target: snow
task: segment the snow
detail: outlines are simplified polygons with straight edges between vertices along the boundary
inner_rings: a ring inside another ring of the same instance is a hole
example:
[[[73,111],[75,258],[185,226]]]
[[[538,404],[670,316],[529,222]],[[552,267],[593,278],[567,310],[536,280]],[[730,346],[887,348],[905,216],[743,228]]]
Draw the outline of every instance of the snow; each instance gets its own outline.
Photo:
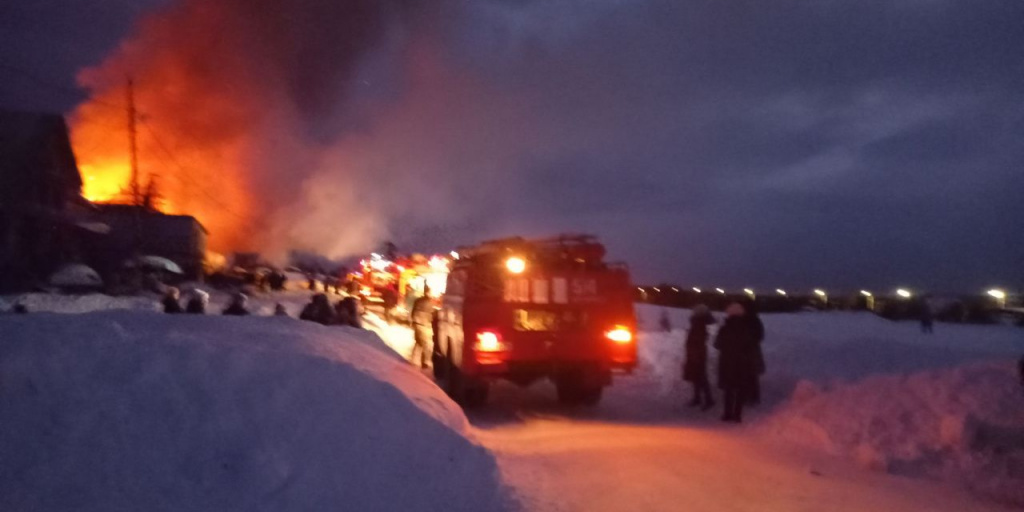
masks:
[[[462,411],[418,371],[413,370],[371,332],[341,327],[325,327],[288,318],[175,315],[123,310],[69,315],[42,313],[0,316],[0,506],[0,510],[177,510],[501,510],[510,508],[492,455],[477,443]],[[96,305],[96,299],[79,297],[85,304],[63,309],[80,312]]]
[[[980,496],[1024,507],[1024,394],[1016,370],[1016,361],[1024,352],[1024,331],[1014,327],[937,324],[934,335],[921,334],[914,322],[895,323],[864,313],[762,314],[767,334],[764,349],[769,370],[762,383],[768,408],[753,417],[761,431],[832,454],[847,456],[866,469],[911,476],[923,476],[963,485]],[[670,333],[648,332],[640,342],[642,363],[661,383],[660,392],[673,393],[672,380],[678,378],[683,330]],[[637,307],[645,329],[655,330],[663,309],[643,306]],[[673,326],[684,327],[689,311],[669,310]]]
[[[742,426],[720,423],[720,409],[701,411],[684,406],[690,391],[679,378],[688,311],[638,305],[640,365],[631,376],[618,375],[598,408],[559,406],[548,382],[524,390],[507,383],[494,385],[489,407],[464,416],[427,378],[401,361],[412,351],[412,331],[367,313],[363,323],[370,331],[321,326],[285,318],[153,315],[159,297],[25,296],[29,309],[87,314],[0,316],[0,431],[15,433],[0,442],[0,509],[68,509],[71,501],[100,503],[93,510],[137,508],[139,503],[166,503],[167,510],[284,510],[434,508],[561,510],[995,510],[1024,506],[1024,396],[1014,366],[1024,351],[1024,330],[1006,326],[936,325],[935,335],[922,335],[914,322],[894,323],[866,313],[765,314],[767,374],[763,380],[764,404],[746,412]],[[312,293],[298,290],[251,296],[250,307],[256,315],[270,315],[277,302],[295,316]],[[218,313],[230,295],[214,291],[209,312]],[[666,334],[658,324],[664,311],[675,328]]]

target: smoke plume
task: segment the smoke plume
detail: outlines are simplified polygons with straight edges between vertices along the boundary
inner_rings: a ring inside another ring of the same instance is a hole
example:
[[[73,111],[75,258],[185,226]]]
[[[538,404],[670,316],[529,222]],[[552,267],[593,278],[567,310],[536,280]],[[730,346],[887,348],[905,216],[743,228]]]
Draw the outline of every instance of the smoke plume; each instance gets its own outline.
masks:
[[[91,91],[91,99],[72,115],[74,143],[86,181],[86,197],[109,200],[125,186],[129,173],[125,110],[128,78],[133,81],[138,115],[139,162],[143,184],[154,180],[167,212],[195,214],[211,232],[211,249],[222,251],[259,249],[279,255],[290,249],[315,251],[335,257],[366,251],[391,235],[390,230],[401,218],[443,223],[452,218],[448,188],[434,173],[451,160],[435,158],[454,141],[446,140],[441,125],[458,110],[449,100],[464,84],[446,73],[436,54],[440,44],[436,10],[426,8],[434,3],[396,0],[183,0],[144,18],[120,47],[99,66],[81,72],[80,82]]]

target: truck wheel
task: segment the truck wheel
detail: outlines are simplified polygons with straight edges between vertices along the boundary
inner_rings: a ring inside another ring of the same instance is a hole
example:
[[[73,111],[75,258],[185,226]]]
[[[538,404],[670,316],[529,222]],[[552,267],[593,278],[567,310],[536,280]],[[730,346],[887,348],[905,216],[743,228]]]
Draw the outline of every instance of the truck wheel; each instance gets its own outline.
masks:
[[[465,376],[450,360],[446,358],[446,370],[445,368],[446,379],[444,388],[446,392],[453,401],[466,408],[473,408],[481,406],[486,403],[489,393],[489,383],[484,380]]]
[[[473,379],[469,386],[464,387],[462,404],[468,408],[475,408],[483,406],[486,402],[489,394],[489,382],[477,379]]]
[[[579,397],[579,402],[584,405],[589,406],[594,406],[598,404],[602,398],[603,390],[603,386],[598,386],[594,387],[586,388],[580,390]]]
[[[568,405],[583,405],[592,406],[598,404],[603,394],[603,386],[584,385],[581,378],[574,376],[572,377],[564,377],[556,382],[556,388],[559,402]]]

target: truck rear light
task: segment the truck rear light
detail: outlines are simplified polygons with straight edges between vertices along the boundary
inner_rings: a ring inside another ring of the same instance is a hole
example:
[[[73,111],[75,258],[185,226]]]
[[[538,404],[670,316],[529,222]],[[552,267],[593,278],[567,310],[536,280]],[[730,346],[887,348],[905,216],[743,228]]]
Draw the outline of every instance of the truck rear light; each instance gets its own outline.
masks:
[[[617,325],[612,329],[605,332],[606,339],[607,338],[615,343],[624,344],[632,342],[633,338],[633,333],[625,326]]]
[[[477,352],[500,352],[507,351],[508,349],[507,345],[503,342],[499,333],[492,330],[484,330],[477,333],[474,347]]]

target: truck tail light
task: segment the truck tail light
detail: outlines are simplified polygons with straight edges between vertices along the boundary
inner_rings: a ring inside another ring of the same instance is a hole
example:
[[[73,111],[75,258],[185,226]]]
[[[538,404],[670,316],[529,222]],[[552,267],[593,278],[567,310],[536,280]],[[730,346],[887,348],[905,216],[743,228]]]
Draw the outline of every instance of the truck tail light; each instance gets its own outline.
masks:
[[[502,340],[499,332],[492,330],[485,330],[477,332],[476,339],[474,346],[475,350],[479,352],[503,352],[508,350],[507,346]]]
[[[614,342],[620,344],[626,344],[633,341],[633,333],[625,326],[621,325],[617,325],[612,329],[605,332],[605,337]]]

